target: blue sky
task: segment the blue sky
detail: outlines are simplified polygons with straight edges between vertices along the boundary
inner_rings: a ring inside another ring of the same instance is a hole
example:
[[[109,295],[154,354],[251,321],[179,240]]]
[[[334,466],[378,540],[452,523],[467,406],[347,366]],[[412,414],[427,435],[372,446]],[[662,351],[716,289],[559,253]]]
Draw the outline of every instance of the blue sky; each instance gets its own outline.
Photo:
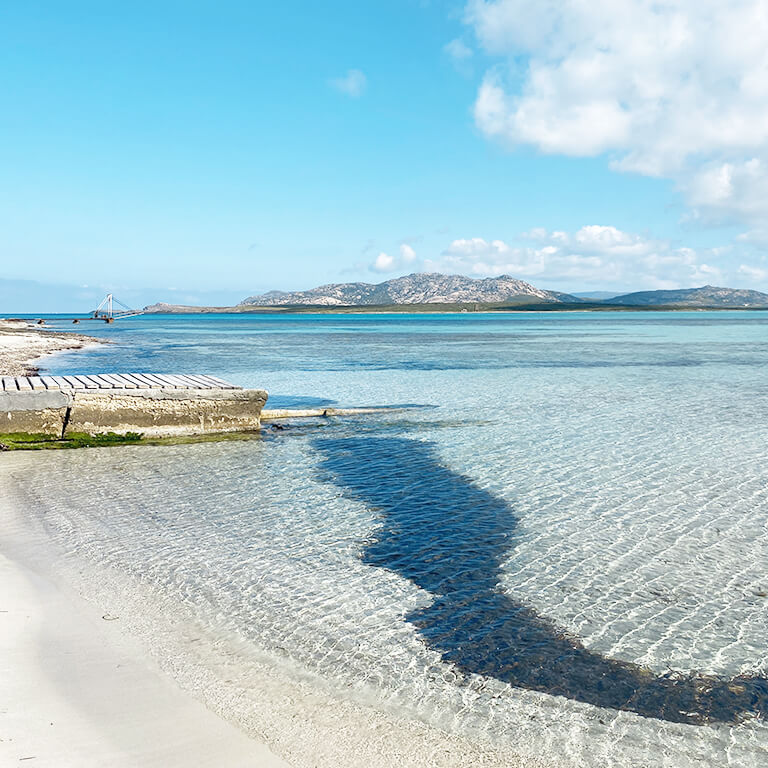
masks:
[[[485,276],[506,272],[546,288],[565,290],[626,290],[716,283],[768,289],[766,163],[768,140],[764,0],[723,3],[676,1],[663,8],[632,0],[585,8],[583,3],[542,4],[519,0],[258,3],[231,0],[112,3],[71,1],[6,4],[0,15],[0,180],[0,311],[73,309],[108,289],[138,304],[160,301],[231,303],[252,293],[355,280],[374,281],[422,269]]]

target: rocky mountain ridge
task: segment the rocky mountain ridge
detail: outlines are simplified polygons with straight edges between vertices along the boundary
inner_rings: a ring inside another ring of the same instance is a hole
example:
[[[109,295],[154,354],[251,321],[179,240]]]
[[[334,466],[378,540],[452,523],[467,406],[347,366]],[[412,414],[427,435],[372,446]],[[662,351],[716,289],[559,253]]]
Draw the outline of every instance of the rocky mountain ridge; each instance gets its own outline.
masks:
[[[291,292],[275,291],[248,297],[240,303],[246,306],[311,305],[320,306],[345,306],[442,303],[446,304],[480,302],[485,303],[505,302],[548,303],[579,302],[579,298],[566,294],[540,289],[526,282],[504,275],[493,278],[474,278],[458,275],[446,275],[435,273],[418,273],[373,284],[362,282],[324,285],[310,290]]]

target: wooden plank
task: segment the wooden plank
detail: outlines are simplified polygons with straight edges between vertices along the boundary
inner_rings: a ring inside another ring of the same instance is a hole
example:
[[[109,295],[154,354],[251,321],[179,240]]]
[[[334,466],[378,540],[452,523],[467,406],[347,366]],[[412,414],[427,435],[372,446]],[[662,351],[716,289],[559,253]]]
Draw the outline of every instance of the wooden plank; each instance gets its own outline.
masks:
[[[175,385],[165,381],[159,376],[155,374],[142,374],[143,377],[151,381],[156,387],[161,388],[176,389]]]
[[[100,389],[114,389],[114,383],[106,378],[102,375],[98,374],[95,374],[90,376],[99,386]]]
[[[73,376],[63,376],[62,378],[69,384],[71,388],[78,389],[85,389],[85,385],[79,381]]]
[[[205,376],[199,375],[186,374],[185,376],[190,379],[198,383],[198,388],[205,389],[209,389],[214,388],[213,382],[207,380]]]
[[[127,378],[124,374],[113,374],[113,378],[120,382],[123,388],[128,389],[137,389],[138,385],[132,381]]]
[[[142,381],[150,388],[158,388],[161,386],[157,382],[153,382],[147,375],[143,374],[132,374],[133,378],[138,379],[136,380]]]
[[[99,389],[99,384],[91,380],[90,377],[83,375],[77,375],[72,377],[74,378],[82,383],[86,389]]]
[[[162,382],[165,387],[172,388],[186,388],[186,385],[176,382],[173,377],[163,374],[155,374],[154,376]]]
[[[173,377],[179,380],[183,383],[189,388],[194,389],[200,389],[201,385],[191,377],[186,375],[178,374]]]
[[[100,374],[101,378],[112,384],[113,389],[123,389],[122,382],[113,374],[105,374]]]
[[[136,389],[137,385],[124,379],[121,375],[117,374],[103,374],[103,377],[110,381],[114,383],[115,388],[120,389]]]
[[[226,388],[220,379],[207,375],[202,375],[197,378],[201,378],[206,381],[209,387],[219,389],[228,388],[231,386],[225,382]]]
[[[241,388],[228,382],[218,377],[208,375],[207,378],[211,379],[219,385],[219,388],[226,389],[239,389]]]
[[[178,389],[241,389],[215,376],[196,374],[140,374],[136,373],[118,374],[102,374],[26,377],[0,377],[0,388],[6,391],[20,391],[70,389],[142,389],[155,388]]]
[[[84,375],[79,377],[87,382],[87,387],[91,389],[99,389],[105,386],[103,383],[98,380],[95,374],[90,374],[88,375]]]
[[[185,375],[181,374],[174,374],[172,377],[182,383],[186,388],[195,389],[201,389],[200,384],[189,377]]]
[[[161,389],[177,389],[174,385],[162,379],[155,373],[142,373],[141,375],[146,379],[152,382],[155,386]]]
[[[135,384],[139,389],[145,389],[149,388],[149,385],[142,381],[134,374],[122,374],[123,378],[127,379]]]
[[[174,379],[175,378],[166,374],[152,374],[156,379],[161,382],[163,388],[167,388],[180,389],[187,388],[186,384],[183,384]]]
[[[104,373],[99,375],[101,379],[105,381],[110,384],[112,389],[119,388],[123,388],[120,380],[116,378],[113,374],[108,374]]]
[[[210,387],[214,388],[219,389],[223,388],[222,384],[220,380],[212,376],[206,374],[201,377],[208,382]]]

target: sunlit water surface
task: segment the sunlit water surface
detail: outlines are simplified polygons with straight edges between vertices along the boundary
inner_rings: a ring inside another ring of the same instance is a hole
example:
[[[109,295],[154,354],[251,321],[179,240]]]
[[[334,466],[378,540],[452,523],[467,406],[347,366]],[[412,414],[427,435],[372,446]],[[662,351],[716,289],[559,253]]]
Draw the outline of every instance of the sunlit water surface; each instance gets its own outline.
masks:
[[[416,405],[363,419],[326,419],[289,427],[248,442],[64,452],[15,458],[14,482],[25,503],[74,561],[104,565],[131,584],[157,591],[211,630],[319,682],[334,692],[497,748],[547,756],[566,765],[760,766],[768,764],[767,688],[762,677],[768,673],[768,313],[693,312],[398,316],[146,316],[107,326],[79,326],[116,342],[92,352],[59,355],[46,363],[52,373],[144,372],[213,373],[246,387],[266,387],[272,405]]]

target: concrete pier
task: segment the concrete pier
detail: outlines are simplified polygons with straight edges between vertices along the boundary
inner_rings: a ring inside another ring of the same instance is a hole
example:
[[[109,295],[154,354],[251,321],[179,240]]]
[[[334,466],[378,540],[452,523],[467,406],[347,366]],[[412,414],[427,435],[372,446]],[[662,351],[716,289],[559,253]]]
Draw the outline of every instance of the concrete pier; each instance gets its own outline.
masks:
[[[59,437],[74,433],[96,434],[138,432],[150,437],[243,431],[259,428],[262,409],[267,399],[267,391],[241,389],[214,377],[166,376],[143,374],[46,377],[40,379],[21,377],[3,379],[0,391],[0,433],[39,433]]]

